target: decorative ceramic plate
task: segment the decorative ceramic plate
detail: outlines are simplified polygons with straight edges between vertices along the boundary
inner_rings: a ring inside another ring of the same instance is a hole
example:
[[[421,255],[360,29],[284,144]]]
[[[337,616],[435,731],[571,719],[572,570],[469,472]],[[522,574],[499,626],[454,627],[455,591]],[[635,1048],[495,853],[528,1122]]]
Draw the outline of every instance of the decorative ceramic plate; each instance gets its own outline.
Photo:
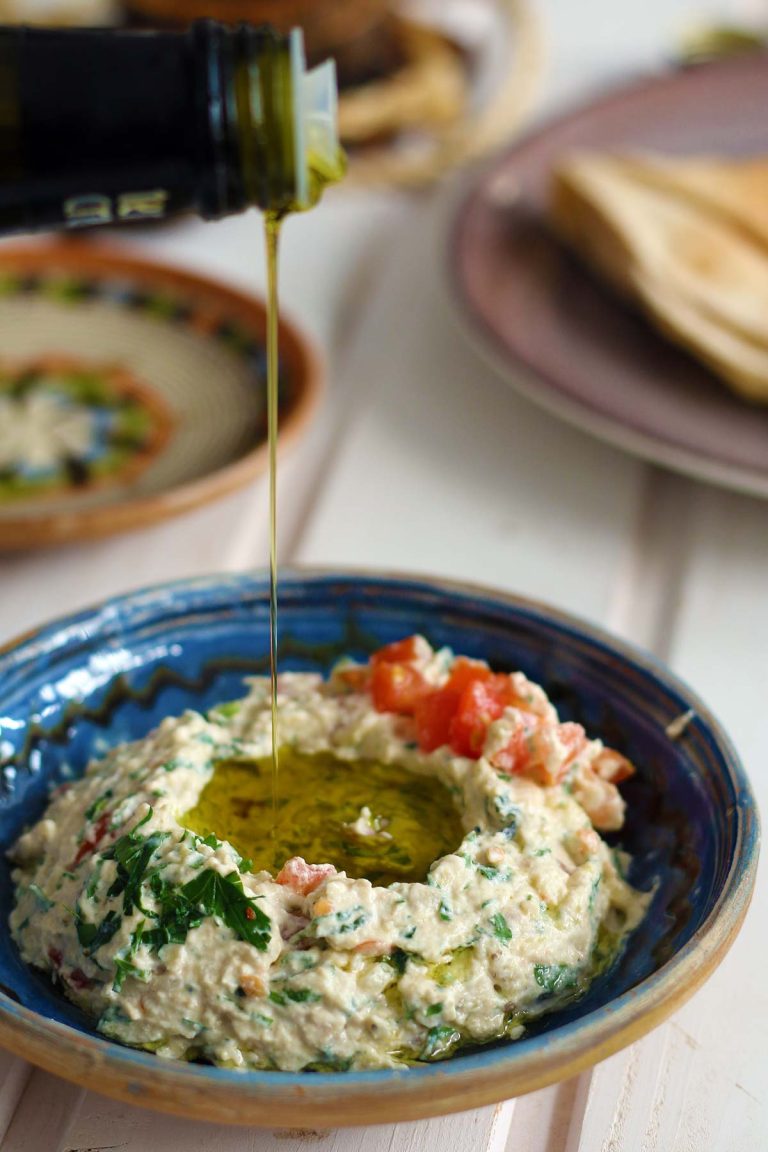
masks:
[[[472,339],[511,384],[536,403],[601,438],[648,459],[700,478],[764,497],[768,496],[768,409],[741,401],[695,360],[666,341],[590,275],[550,237],[545,224],[550,172],[558,161],[574,149],[644,149],[673,154],[751,155],[768,153],[768,123],[762,111],[768,101],[768,57],[759,56],[712,63],[632,84],[552,123],[503,155],[475,182],[456,219],[451,245],[453,287]]]
[[[112,253],[87,243],[65,241],[24,249],[0,251],[0,548],[24,548],[137,527],[196,506],[248,481],[266,466],[266,404],[265,311],[259,301],[190,274]],[[309,415],[317,395],[320,372],[315,354],[294,328],[282,322],[280,393],[281,442],[294,436]]]
[[[758,821],[750,786],[727,738],[700,699],[652,658],[549,608],[485,590],[435,581],[342,574],[284,573],[280,588],[281,669],[325,672],[344,653],[360,658],[383,644],[418,630],[430,640],[507,669],[519,668],[544,685],[563,717],[580,723],[633,760],[639,773],[625,785],[629,819],[617,839],[633,856],[629,880],[654,896],[647,916],[630,938],[622,956],[571,1007],[543,1018],[521,1038],[461,1052],[443,1061],[398,1070],[324,1073],[247,1072],[171,1061],[110,1042],[45,979],[23,965],[7,930],[12,884],[3,851],[43,809],[49,789],[83,768],[97,749],[146,734],[164,716],[237,696],[247,674],[266,672],[269,661],[268,579],[248,576],[212,578],[141,591],[47,626],[0,653],[0,1044],[59,1075],[135,1104],[219,1122],[271,1125],[348,1125],[407,1120],[480,1106],[566,1078],[643,1035],[690,997],[723,957],[739,929],[753,888],[758,852]],[[666,733],[669,723],[690,710],[694,713],[677,740]]]

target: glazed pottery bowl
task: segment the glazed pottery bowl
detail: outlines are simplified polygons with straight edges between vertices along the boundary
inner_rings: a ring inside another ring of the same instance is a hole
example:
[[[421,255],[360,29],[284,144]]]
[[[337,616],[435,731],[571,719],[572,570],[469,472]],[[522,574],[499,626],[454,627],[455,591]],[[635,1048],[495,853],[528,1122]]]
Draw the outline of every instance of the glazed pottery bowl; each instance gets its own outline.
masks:
[[[326,1073],[246,1072],[168,1061],[109,1042],[40,975],[24,967],[7,931],[12,891],[8,863],[0,862],[0,1043],[43,1068],[129,1102],[221,1122],[317,1126],[405,1120],[473,1107],[526,1092],[575,1073],[643,1035],[688,998],[721,960],[739,929],[753,887],[758,851],[758,820],[752,793],[732,746],[705,706],[689,689],[650,657],[547,607],[483,589],[414,578],[381,578],[356,573],[283,573],[280,591],[280,667],[324,672],[343,654],[361,658],[380,645],[419,630],[435,645],[484,659],[497,669],[521,669],[545,686],[564,719],[575,720],[635,761],[639,773],[623,787],[629,806],[626,827],[613,839],[633,855],[630,881],[653,894],[648,916],[631,937],[621,958],[571,1007],[544,1018],[521,1039],[463,1051],[446,1061],[393,1071]],[[3,765],[0,795],[0,849],[10,846],[24,826],[40,816],[50,787],[82,771],[91,755],[114,743],[143,736],[165,716],[190,707],[202,709],[242,693],[244,676],[268,670],[268,580],[245,574],[185,582],[134,593],[47,626],[0,653],[0,719]],[[688,722],[669,731],[669,725],[689,711]]]

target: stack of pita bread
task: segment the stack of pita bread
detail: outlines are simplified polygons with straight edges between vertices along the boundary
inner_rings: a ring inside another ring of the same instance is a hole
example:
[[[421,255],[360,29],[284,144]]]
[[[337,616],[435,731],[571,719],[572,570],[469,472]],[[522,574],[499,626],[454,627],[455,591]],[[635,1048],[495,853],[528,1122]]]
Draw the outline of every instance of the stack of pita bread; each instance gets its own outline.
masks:
[[[610,283],[638,305],[665,335],[691,352],[740,395],[754,402],[768,403],[768,159],[732,160],[607,155],[583,153],[570,156],[554,173],[551,217],[556,232]]]

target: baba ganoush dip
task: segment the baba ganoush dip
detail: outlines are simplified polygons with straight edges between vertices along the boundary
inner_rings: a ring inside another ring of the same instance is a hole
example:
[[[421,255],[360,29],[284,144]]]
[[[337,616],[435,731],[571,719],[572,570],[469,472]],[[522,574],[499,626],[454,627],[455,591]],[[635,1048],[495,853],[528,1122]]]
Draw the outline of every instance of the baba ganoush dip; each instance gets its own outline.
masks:
[[[89,765],[83,779],[58,787],[43,817],[12,846],[16,900],[10,927],[26,962],[46,971],[107,1036],[172,1058],[201,1059],[234,1068],[339,1070],[388,1067],[446,1057],[461,1045],[522,1036],[527,1022],[579,995],[613,959],[646,910],[647,898],[625,881],[626,857],[606,844],[598,830],[618,830],[625,807],[616,785],[634,770],[629,762],[573,723],[561,723],[545,692],[518,671],[507,675],[414,637],[381,648],[366,664],[341,661],[326,682],[315,674],[285,673],[278,681],[279,740],[302,790],[301,765],[334,765],[339,787],[355,782],[358,801],[366,781],[390,771],[421,789],[414,827],[429,836],[428,790],[449,801],[456,837],[415,879],[379,883],[298,851],[272,870],[259,869],[227,839],[227,827],[200,834],[201,798],[224,764],[241,772],[268,761],[271,751],[270,685],[256,678],[243,700],[165,720],[144,739],[116,747]],[[381,876],[407,874],[410,852],[398,842],[398,821],[372,803],[338,826],[352,863],[382,855]],[[333,825],[329,796],[303,796]],[[301,844],[301,823],[289,832]]]

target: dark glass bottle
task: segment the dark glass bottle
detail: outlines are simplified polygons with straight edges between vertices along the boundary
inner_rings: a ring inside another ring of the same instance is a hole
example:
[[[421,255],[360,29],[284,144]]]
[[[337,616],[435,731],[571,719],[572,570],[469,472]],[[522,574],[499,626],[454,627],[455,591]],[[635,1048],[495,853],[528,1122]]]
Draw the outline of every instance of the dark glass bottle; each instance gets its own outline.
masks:
[[[335,120],[335,79],[332,63],[306,73],[300,31],[285,37],[268,28],[230,27],[202,20],[183,32],[152,32],[0,28],[0,231],[7,233],[159,219],[188,209],[210,220],[255,206],[278,215],[314,203],[323,186],[341,175]]]

